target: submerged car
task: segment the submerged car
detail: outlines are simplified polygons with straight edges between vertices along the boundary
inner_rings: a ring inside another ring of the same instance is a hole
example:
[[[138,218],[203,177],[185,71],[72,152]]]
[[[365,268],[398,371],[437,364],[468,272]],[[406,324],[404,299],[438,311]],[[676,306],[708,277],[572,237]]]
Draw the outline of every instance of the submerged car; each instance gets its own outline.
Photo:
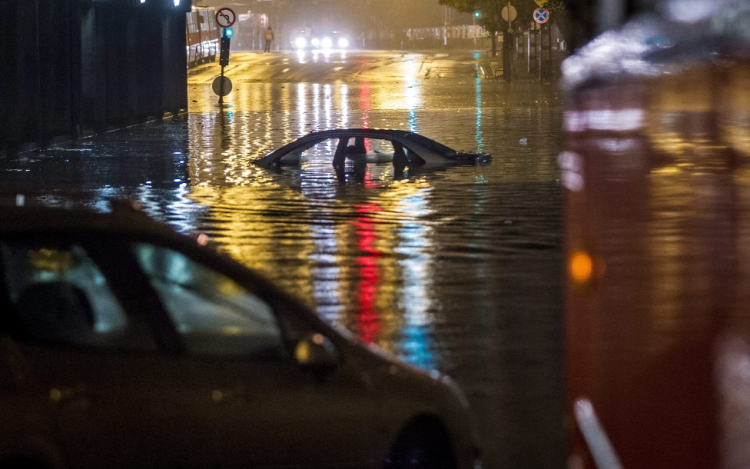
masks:
[[[341,168],[347,160],[371,162],[392,162],[395,168],[467,163],[474,164],[483,164],[491,161],[491,155],[487,153],[460,152],[419,134],[410,131],[381,129],[352,128],[328,130],[310,133],[273,151],[254,163],[264,167],[275,167],[287,164],[298,164],[311,158],[330,158],[334,168]]]
[[[474,468],[479,456],[477,438],[466,399],[447,376],[417,370],[323,322],[312,310],[252,271],[211,248],[203,234],[194,239],[179,234],[134,209],[120,205],[108,213],[38,207],[0,207],[0,422],[0,467],[74,468],[131,467],[269,467]]]

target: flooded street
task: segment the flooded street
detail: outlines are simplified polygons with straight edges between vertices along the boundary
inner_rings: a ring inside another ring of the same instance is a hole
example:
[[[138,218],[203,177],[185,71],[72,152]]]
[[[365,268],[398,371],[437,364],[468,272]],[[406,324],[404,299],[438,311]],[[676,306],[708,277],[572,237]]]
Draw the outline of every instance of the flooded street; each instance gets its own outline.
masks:
[[[508,84],[482,77],[483,56],[468,54],[355,54],[315,58],[286,54],[237,54],[236,67],[226,69],[235,86],[221,109],[209,85],[218,67],[190,72],[189,113],[0,161],[0,180],[5,192],[18,191],[56,205],[71,198],[91,206],[104,206],[108,197],[140,199],[149,214],[185,233],[205,232],[232,257],[259,271],[311,304],[327,322],[346,328],[419,368],[437,369],[453,377],[467,395],[475,412],[483,439],[486,467],[544,468],[565,466],[563,356],[561,313],[561,191],[557,158],[561,150],[562,101],[557,86],[521,81]],[[252,164],[271,150],[311,131],[346,127],[392,128],[415,131],[458,150],[491,152],[492,164],[411,171],[396,179],[391,163],[368,163],[366,167],[348,167],[346,181],[338,181],[329,160],[270,171]]]

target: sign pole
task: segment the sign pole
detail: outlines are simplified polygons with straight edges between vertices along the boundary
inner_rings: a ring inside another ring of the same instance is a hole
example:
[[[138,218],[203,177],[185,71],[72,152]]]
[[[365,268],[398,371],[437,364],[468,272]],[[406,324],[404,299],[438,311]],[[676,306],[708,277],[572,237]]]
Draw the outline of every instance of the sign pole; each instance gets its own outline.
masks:
[[[512,32],[512,20],[511,9],[512,7],[510,1],[508,3],[508,24],[509,22],[508,28],[508,32]]]
[[[227,83],[224,75],[225,67],[229,61],[229,53],[231,32],[229,29],[234,23],[237,17],[235,13],[232,9],[224,7],[217,11],[215,16],[217,24],[224,29],[220,41],[221,46],[220,55],[220,63],[221,69],[218,86],[215,79],[213,87],[215,91],[219,96],[218,104],[223,106],[223,96],[231,91],[231,82]],[[228,85],[229,90],[225,90]]]
[[[220,75],[221,79],[220,86],[219,100],[218,103],[219,105],[223,105],[224,90],[224,65],[221,66],[221,71]]]
[[[503,45],[502,49],[503,55],[503,76],[506,81],[511,81],[513,72],[513,59],[512,54],[515,48],[514,37],[512,27],[512,21],[517,17],[517,11],[508,0],[508,4],[502,8],[501,13],[502,19],[508,23],[507,29],[503,31]]]

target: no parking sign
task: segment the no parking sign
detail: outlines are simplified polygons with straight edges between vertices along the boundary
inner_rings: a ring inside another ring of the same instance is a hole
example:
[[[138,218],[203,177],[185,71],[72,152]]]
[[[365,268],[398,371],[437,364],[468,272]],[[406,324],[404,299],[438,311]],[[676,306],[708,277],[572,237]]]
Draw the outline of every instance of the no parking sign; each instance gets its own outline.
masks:
[[[549,19],[549,11],[545,8],[536,8],[538,9],[534,10],[533,15],[534,21],[540,24],[546,23]]]

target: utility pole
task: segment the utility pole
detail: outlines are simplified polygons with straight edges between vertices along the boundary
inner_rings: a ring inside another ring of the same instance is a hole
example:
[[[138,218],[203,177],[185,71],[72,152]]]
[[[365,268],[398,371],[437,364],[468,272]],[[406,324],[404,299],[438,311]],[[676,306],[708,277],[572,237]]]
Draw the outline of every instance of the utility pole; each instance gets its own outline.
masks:
[[[507,5],[503,10],[504,18],[508,23],[508,28],[503,34],[503,76],[505,81],[508,82],[512,81],[513,77],[513,62],[512,58],[513,48],[513,43],[512,22],[516,13],[516,11],[509,1]]]
[[[447,36],[448,14],[448,7],[444,5],[443,10],[444,25],[443,30],[443,45],[447,47]]]

